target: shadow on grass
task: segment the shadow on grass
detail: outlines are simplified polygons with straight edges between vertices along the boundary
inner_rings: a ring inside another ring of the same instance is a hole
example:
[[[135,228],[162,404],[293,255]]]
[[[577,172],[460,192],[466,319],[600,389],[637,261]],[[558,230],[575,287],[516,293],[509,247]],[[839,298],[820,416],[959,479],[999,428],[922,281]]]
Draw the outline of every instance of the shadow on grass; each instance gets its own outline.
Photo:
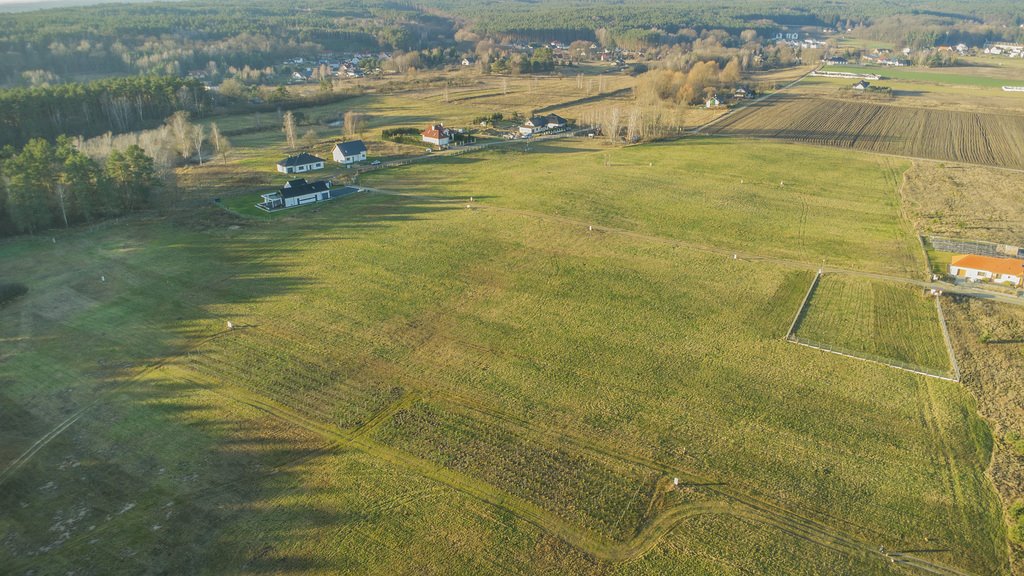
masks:
[[[333,501],[328,490],[307,479],[310,465],[339,449],[326,440],[221,393],[221,382],[196,384],[178,369],[197,345],[241,332],[260,321],[244,312],[255,302],[316,288],[313,280],[294,273],[294,240],[306,243],[429,217],[452,206],[400,197],[366,196],[349,205],[336,204],[273,224],[248,222],[211,206],[161,219],[136,217],[95,230],[83,228],[67,232],[54,246],[29,237],[30,250],[5,252],[12,259],[27,259],[11,269],[27,269],[32,262],[42,262],[28,281],[35,287],[26,298],[0,311],[3,336],[17,337],[20,348],[0,362],[0,429],[4,446],[1,471],[20,461],[0,487],[0,565],[16,573],[199,573],[220,568],[263,573],[315,569],[339,573],[351,568],[337,555],[316,554],[317,547],[302,545],[311,535],[331,534],[372,520],[361,506]],[[49,322],[36,313],[65,295],[71,285],[85,305]],[[80,417],[62,431],[60,424],[76,414]],[[238,326],[227,331],[227,318]]]

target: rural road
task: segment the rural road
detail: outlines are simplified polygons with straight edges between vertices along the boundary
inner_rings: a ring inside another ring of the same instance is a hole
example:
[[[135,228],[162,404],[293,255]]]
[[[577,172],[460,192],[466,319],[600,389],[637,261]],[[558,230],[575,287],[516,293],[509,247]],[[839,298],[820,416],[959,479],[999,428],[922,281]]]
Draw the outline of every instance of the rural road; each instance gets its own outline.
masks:
[[[749,107],[760,103],[774,97],[802,81],[821,67],[819,66],[801,76],[778,89],[774,91],[752,100],[742,106],[730,109],[724,114],[692,130],[691,133],[695,135],[699,134],[706,128],[710,127],[739,112]]]

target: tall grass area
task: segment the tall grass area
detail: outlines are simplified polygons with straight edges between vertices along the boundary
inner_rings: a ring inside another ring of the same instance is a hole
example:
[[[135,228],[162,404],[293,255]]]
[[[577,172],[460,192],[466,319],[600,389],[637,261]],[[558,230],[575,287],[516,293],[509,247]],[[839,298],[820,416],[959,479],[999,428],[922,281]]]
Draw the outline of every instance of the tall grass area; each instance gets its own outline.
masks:
[[[796,330],[797,337],[815,344],[834,348],[847,353],[858,354],[884,362],[893,362],[914,369],[952,376],[952,368],[948,350],[940,327],[937,309],[933,297],[927,296],[921,288],[885,282],[827,274],[822,277]]]
[[[697,250],[662,238],[723,245],[813,262],[820,258],[862,269],[897,271],[916,266],[912,240],[900,227],[886,164],[795,147],[697,140],[609,151],[583,146],[551,147],[551,154],[494,153],[404,169],[374,178],[377,184],[448,199],[363,194],[266,219],[243,219],[211,207],[185,216],[127,220],[44,239],[30,236],[0,244],[4,273],[29,286],[27,295],[0,309],[0,430],[11,443],[3,454],[23,454],[45,433],[77,413],[79,419],[0,485],[0,564],[18,571],[173,572],[473,573],[902,574],[874,549],[931,550],[926,558],[975,573],[1005,572],[1007,561],[998,503],[985,476],[987,429],[972,411],[971,396],[957,386],[788,344],[782,339],[812,275],[808,267]],[[764,518],[813,519],[864,544],[859,554],[838,553],[827,532],[794,533]],[[824,158],[837,164],[827,176],[810,169]],[[582,220],[635,232],[589,230]],[[807,171],[785,170],[780,164],[803,161]]]

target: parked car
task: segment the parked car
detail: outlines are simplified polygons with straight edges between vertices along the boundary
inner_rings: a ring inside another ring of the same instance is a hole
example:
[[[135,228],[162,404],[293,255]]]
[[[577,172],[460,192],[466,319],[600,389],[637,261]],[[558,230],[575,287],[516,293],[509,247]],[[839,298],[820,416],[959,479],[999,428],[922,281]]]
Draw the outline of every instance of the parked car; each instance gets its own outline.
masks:
[[[370,164],[374,166],[382,164],[381,163],[381,161],[379,160],[375,160]]]

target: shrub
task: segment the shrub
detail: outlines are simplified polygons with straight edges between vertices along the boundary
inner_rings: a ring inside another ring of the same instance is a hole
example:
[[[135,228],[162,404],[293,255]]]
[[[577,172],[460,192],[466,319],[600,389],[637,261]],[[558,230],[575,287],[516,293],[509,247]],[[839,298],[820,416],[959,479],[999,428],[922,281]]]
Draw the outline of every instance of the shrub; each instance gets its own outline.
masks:
[[[407,128],[395,128],[382,130],[382,139],[386,140],[399,141],[403,139],[403,137],[410,136],[417,136],[421,133],[419,128],[405,127]]]
[[[5,283],[0,285],[0,306],[14,299],[27,293],[28,289],[24,284],[16,283]]]

